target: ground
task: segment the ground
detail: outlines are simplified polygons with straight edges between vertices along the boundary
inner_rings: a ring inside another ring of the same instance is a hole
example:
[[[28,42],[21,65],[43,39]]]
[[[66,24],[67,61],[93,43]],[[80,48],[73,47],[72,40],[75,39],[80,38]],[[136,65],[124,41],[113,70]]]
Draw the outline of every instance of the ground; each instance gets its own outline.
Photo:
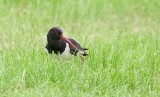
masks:
[[[147,0],[76,0],[20,0],[0,0],[0,76],[0,97],[38,97],[40,96],[45,97],[56,96],[61,97],[65,96],[74,97],[109,97],[116,96],[121,97],[125,96],[130,97],[159,97],[160,95],[160,49],[160,0],[154,0],[151,1]],[[59,60],[53,56],[46,56],[44,49],[46,42],[46,36],[49,29],[54,26],[61,27],[66,35],[75,39],[84,47],[89,48],[89,55],[83,64],[79,58],[75,58],[67,60]]]

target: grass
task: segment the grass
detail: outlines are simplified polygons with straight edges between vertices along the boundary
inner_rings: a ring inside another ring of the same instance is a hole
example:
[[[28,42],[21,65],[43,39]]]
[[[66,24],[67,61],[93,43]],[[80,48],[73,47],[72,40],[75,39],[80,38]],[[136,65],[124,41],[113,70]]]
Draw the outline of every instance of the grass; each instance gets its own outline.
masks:
[[[147,0],[131,0],[133,1],[125,0],[81,0],[77,1],[69,0],[50,0],[46,1],[42,0],[36,0],[32,1],[24,0],[0,0],[0,68],[0,97],[38,97],[40,96],[45,97],[56,96],[83,97],[81,96],[90,97],[102,97],[106,96],[110,97],[115,96],[121,97],[125,96],[130,97],[160,97],[160,66],[159,68],[160,60],[160,16],[160,0],[155,0],[151,1]],[[68,60],[62,60],[60,61],[52,56],[48,57],[44,51],[44,45],[47,43],[45,38],[48,31],[53,26],[60,26],[68,36],[74,38],[81,43],[84,47],[89,48],[89,55],[83,65],[79,58]]]

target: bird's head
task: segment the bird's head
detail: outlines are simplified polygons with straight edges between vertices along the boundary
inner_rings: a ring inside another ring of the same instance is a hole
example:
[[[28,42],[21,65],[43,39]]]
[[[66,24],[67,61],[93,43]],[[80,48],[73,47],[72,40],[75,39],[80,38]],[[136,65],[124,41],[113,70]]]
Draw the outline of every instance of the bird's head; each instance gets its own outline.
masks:
[[[68,41],[68,38],[63,34],[63,30],[61,28],[57,27],[53,27],[53,28],[49,30],[49,32],[51,35],[50,36],[55,40],[61,40],[67,42],[68,44],[74,48],[76,48],[76,46],[71,43],[69,39]]]

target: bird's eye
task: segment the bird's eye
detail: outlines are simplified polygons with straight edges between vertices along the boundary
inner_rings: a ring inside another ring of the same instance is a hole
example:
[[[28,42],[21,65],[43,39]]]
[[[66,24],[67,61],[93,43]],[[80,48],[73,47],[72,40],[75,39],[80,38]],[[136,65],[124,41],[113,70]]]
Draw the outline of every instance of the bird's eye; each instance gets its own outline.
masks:
[[[58,31],[58,35],[61,35],[60,31],[59,33]]]

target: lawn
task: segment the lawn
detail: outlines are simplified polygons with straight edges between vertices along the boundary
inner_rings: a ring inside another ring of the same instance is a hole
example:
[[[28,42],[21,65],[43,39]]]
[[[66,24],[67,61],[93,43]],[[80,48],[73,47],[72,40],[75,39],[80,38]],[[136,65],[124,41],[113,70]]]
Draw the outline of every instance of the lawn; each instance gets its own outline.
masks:
[[[160,97],[160,21],[160,0],[82,0],[0,0],[0,76],[0,97],[83,97],[136,97]],[[53,56],[55,55],[47,56],[44,51],[44,47],[47,41],[46,36],[50,28],[54,27],[55,25],[63,29],[64,34],[75,39],[84,47],[88,48],[89,56],[86,57],[84,63],[82,63],[79,57],[75,58],[59,60]]]

